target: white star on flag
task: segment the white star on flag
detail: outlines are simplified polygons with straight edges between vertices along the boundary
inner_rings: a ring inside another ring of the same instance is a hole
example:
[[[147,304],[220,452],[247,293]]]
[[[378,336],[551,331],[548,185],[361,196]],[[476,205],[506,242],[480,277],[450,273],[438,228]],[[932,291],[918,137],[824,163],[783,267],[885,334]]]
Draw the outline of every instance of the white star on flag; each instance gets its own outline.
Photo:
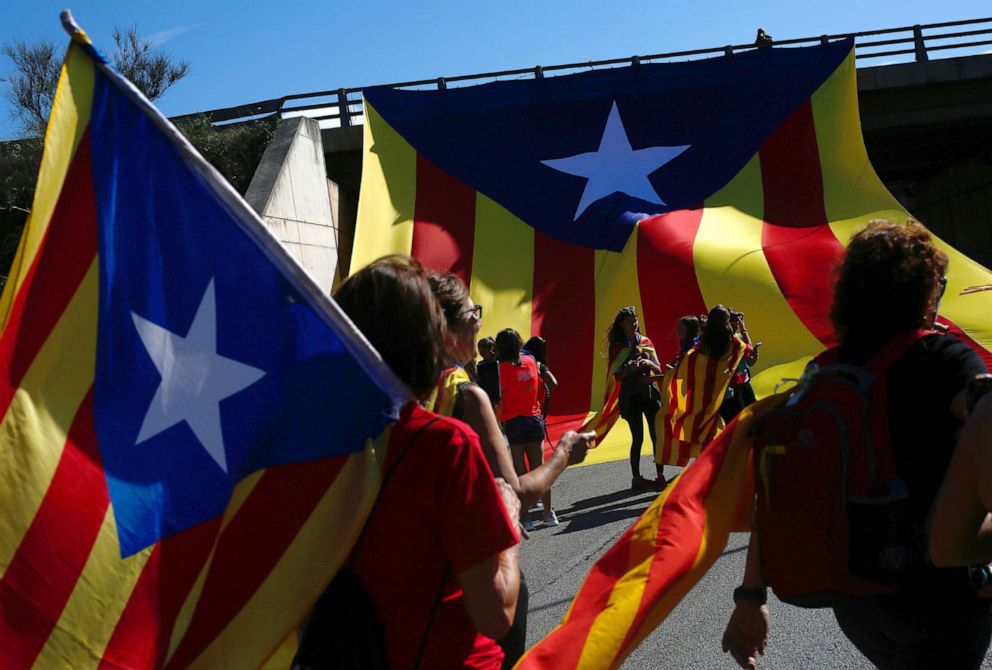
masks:
[[[136,442],[138,444],[183,421],[187,423],[205,450],[222,469],[227,472],[226,455],[222,432],[219,402],[253,384],[267,373],[261,370],[219,355],[216,351],[216,314],[214,284],[211,278],[185,338],[131,312],[132,318],[141,340],[161,377],[161,382],[147,411]]]
[[[652,173],[687,150],[692,145],[648,147],[636,150],[632,148],[614,101],[597,151],[578,154],[572,156],[540,161],[555,170],[588,179],[573,220],[577,220],[589,205],[615,192],[619,192],[659,205],[667,204],[657,194],[648,177]]]

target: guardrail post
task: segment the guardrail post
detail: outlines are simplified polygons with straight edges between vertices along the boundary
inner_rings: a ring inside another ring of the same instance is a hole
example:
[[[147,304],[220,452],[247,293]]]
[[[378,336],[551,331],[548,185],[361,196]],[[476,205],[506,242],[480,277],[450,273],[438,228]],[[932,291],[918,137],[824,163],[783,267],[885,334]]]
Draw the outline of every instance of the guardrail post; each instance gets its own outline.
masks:
[[[631,59],[631,66],[639,66],[641,65],[641,61],[640,56],[634,55]]]
[[[913,26],[913,34],[916,62],[923,62],[928,61],[928,55],[922,32],[921,26],[917,24],[918,25]]]
[[[827,35],[821,35],[820,38],[820,44],[825,45],[829,43],[829,39]]]
[[[725,56],[733,56],[734,54],[734,49],[732,45],[728,45],[724,47],[724,50]]]
[[[544,77],[543,67],[538,65],[534,69],[534,75],[535,79],[543,79]]]
[[[338,103],[340,126],[345,127],[351,126],[351,113],[349,108],[346,89],[342,88],[338,90]]]
[[[437,80],[437,86],[438,90],[446,90],[447,86],[446,85],[446,81],[443,77],[439,77]]]

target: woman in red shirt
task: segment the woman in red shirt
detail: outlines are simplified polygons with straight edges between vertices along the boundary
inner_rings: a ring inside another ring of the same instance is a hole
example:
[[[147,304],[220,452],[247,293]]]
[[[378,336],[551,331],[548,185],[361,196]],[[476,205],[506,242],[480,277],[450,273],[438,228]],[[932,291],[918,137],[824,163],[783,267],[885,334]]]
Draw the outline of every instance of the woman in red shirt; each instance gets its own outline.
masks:
[[[516,496],[505,482],[494,479],[479,444],[478,436],[462,422],[425,411],[412,398],[390,430],[385,472],[406,452],[384,488],[350,564],[365,588],[383,627],[389,668],[500,668],[504,653],[494,640],[504,636],[512,624],[519,586],[517,518],[520,507]],[[434,388],[448,335],[444,317],[434,298],[424,270],[414,259],[387,257],[354,274],[341,287],[334,298],[396,374],[409,385],[416,400],[424,400]]]
[[[502,398],[499,410],[503,428],[509,443],[515,469],[519,476],[528,472],[527,461],[532,469],[538,468],[543,462],[543,445],[545,429],[538,387],[543,384],[536,360],[531,356],[521,356],[522,339],[516,330],[508,328],[498,332],[496,339],[496,353],[499,364],[500,385]],[[544,511],[543,518],[545,525],[556,526],[559,522],[551,504],[551,491],[549,486],[542,497]],[[531,531],[531,522],[524,518],[524,528]]]

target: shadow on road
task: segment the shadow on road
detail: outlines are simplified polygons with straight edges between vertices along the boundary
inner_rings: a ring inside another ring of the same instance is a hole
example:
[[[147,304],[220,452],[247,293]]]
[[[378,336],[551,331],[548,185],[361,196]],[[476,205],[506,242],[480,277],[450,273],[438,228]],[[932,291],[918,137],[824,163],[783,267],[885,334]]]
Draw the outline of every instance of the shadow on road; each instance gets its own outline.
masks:
[[[629,490],[623,490],[598,496],[578,501],[569,507],[558,510],[559,517],[565,527],[556,534],[566,534],[585,530],[627,519],[633,519],[639,516],[656,497],[657,493]]]

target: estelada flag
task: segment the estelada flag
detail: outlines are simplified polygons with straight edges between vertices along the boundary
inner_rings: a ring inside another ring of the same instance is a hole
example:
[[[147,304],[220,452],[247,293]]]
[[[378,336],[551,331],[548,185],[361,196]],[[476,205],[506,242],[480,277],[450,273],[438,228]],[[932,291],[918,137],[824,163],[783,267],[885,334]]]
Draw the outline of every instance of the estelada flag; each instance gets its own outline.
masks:
[[[364,163],[352,270],[388,253],[411,253],[430,267],[454,272],[468,282],[473,300],[484,307],[484,335],[508,327],[547,339],[550,364],[559,380],[550,413],[574,417],[573,426],[602,405],[607,374],[604,333],[621,306],[636,306],[643,333],[652,338],[663,362],[677,353],[676,320],[723,303],[745,313],[752,337],[765,343],[752,385],[763,396],[783,377],[798,377],[807,359],[835,342],[828,316],[833,268],[852,234],[876,217],[902,222],[909,216],[881,182],[869,163],[860,130],[853,41],[840,40],[812,47],[760,49],[692,62],[634,65],[559,76],[430,91],[365,89]],[[951,259],[940,319],[992,363],[992,292],[958,295],[965,287],[992,284],[992,274],[938,240]]]
[[[750,427],[761,413],[786,401],[787,396],[779,393],[746,408],[731,425],[706,447],[692,466],[680,473],[617,542],[594,564],[559,625],[522,657],[515,670],[605,670],[619,667],[644,638],[661,623],[724,551],[730,531],[748,530],[753,507],[754,485]]]
[[[698,456],[702,448],[715,438],[725,426],[719,411],[731,381],[749,348],[740,338],[734,336],[727,351],[719,357],[705,355],[698,347],[687,352],[673,369],[667,371],[661,382],[662,408],[655,417],[657,433],[661,441],[655,458],[658,464],[685,466],[690,459]]]
[[[381,477],[379,455],[367,444],[383,436],[409,394],[338,308],[292,260],[247,205],[138,91],[108,65],[66,13],[62,20],[74,31],[55,97],[33,206],[0,307],[0,664],[5,668],[257,667],[270,657],[309,609],[344,558],[363,524]]]

